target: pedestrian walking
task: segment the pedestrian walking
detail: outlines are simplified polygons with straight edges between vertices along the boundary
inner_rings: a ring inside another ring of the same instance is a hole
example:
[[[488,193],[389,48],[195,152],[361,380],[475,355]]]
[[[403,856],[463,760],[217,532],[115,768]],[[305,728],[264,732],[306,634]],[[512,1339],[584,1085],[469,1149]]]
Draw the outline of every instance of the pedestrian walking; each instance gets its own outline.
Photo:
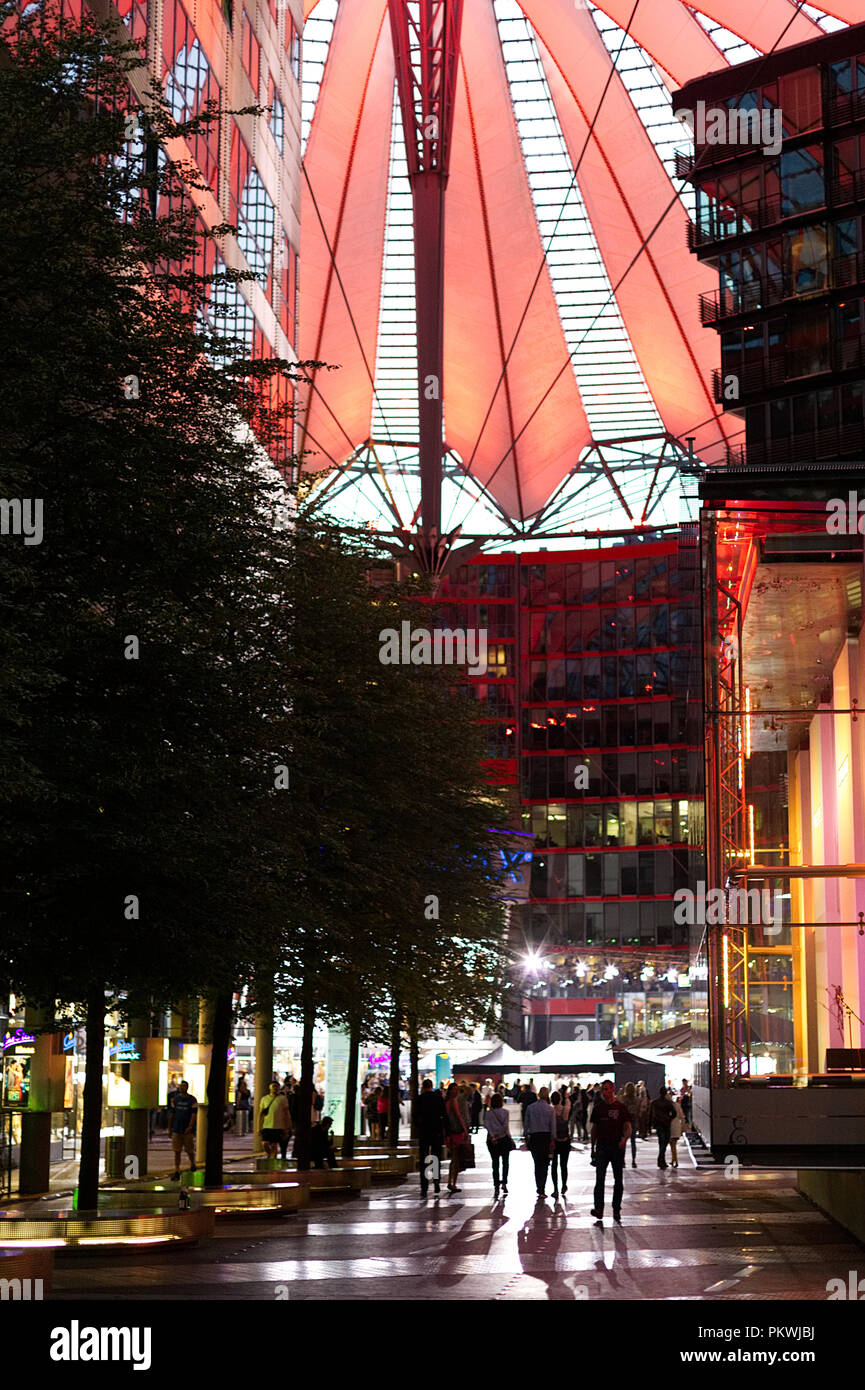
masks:
[[[555,1113],[549,1099],[548,1087],[541,1087],[537,1099],[527,1106],[524,1122],[524,1129],[529,1149],[533,1156],[537,1194],[539,1198],[544,1198],[548,1171],[551,1159],[555,1152]]]
[[[189,1172],[195,1172],[195,1127],[198,1105],[197,1098],[189,1092],[189,1082],[182,1080],[171,1098],[171,1119],[170,1132],[175,1161],[175,1170],[172,1175],[172,1181],[180,1181],[181,1153],[186,1152],[189,1158]]]
[[[637,1168],[636,1155],[636,1144],[638,1121],[639,1104],[635,1084],[630,1082],[625,1085],[622,1098],[628,1113],[631,1128],[630,1133],[630,1139],[632,1159],[632,1167]]]
[[[287,1077],[281,1089],[286,1101],[286,1108],[288,1117],[287,1122],[281,1134],[279,1142],[280,1155],[282,1162],[287,1160],[288,1145],[293,1135],[294,1122],[293,1106],[292,1108],[293,1089]],[[295,1102],[294,1113],[296,1113],[296,1104]]]
[[[572,1142],[575,1130],[579,1126],[581,1133],[582,1089],[578,1082],[572,1090],[569,1098],[570,1102],[569,1125],[569,1136]]]
[[[469,1105],[469,1090],[465,1082],[460,1082],[457,1086],[457,1100],[467,1134],[471,1126],[471,1119]]]
[[[479,1132],[482,1107],[482,1098],[476,1082],[472,1084],[468,1099],[470,1121],[471,1123],[471,1131],[475,1133]]]
[[[678,1168],[677,1144],[683,1133],[685,1126],[685,1117],[683,1108],[680,1100],[674,1097],[672,1101],[675,1110],[675,1114],[671,1121],[669,1137],[671,1156],[671,1164],[672,1168]]]
[[[249,1121],[251,1101],[250,1091],[246,1078],[246,1073],[242,1072],[239,1076],[235,1093],[235,1123],[236,1133],[240,1136],[245,1136],[249,1131]]]
[[[692,1122],[692,1094],[690,1085],[687,1080],[683,1077],[680,1095],[680,1102],[683,1111],[686,1130],[690,1130]]]
[[[637,1101],[638,1105],[637,1116],[639,1137],[645,1140],[648,1136],[649,1115],[650,1105],[648,1094],[644,1083],[640,1081],[637,1085]]]
[[[448,1087],[445,1104],[447,1119],[446,1142],[450,1158],[450,1163],[447,1187],[449,1192],[455,1193],[461,1190],[455,1183],[460,1171],[459,1147],[469,1142],[468,1129],[459,1100],[459,1088],[453,1081]]]
[[[672,1121],[675,1117],[675,1109],[667,1094],[666,1086],[662,1084],[658,1097],[651,1103],[650,1114],[651,1122],[657,1134],[658,1140],[658,1155],[657,1166],[662,1169],[666,1169],[666,1149],[670,1139],[670,1129]]]
[[[587,1093],[586,1110],[586,1117],[585,1122],[587,1138],[591,1139],[592,1129],[591,1131],[593,1110],[596,1099],[600,1094],[594,1087],[590,1086]],[[594,1143],[592,1140],[591,1145],[591,1162],[594,1163]]]
[[[418,1164],[422,1199],[427,1197],[431,1177],[435,1194],[440,1193],[440,1182],[443,1144],[447,1125],[447,1115],[444,1098],[441,1091],[435,1088],[432,1079],[428,1078],[423,1081],[416,1103],[415,1115],[418,1149]]]
[[[519,1102],[521,1110],[521,1118],[523,1134],[525,1135],[526,1131],[525,1126],[527,1108],[536,1101],[537,1097],[533,1088],[528,1084],[523,1084],[520,1091],[519,1098]]]
[[[507,1196],[508,1191],[509,1161],[511,1152],[516,1146],[510,1134],[509,1115],[500,1093],[494,1092],[490,1099],[490,1105],[484,1114],[484,1123],[487,1133],[487,1146],[492,1162],[494,1189],[494,1199],[498,1199],[500,1190]]]
[[[390,1086],[386,1084],[378,1088],[377,1103],[377,1112],[378,1132],[376,1136],[382,1142],[386,1140],[389,1120],[390,1096]]]
[[[276,1156],[283,1133],[290,1129],[290,1116],[287,1099],[282,1090],[278,1081],[273,1081],[270,1086],[268,1095],[262,1097],[259,1108],[260,1131],[266,1154],[272,1159]]]
[[[570,1148],[570,1140],[569,1121],[571,1106],[565,1089],[564,1093],[556,1092],[550,1097],[555,1115],[555,1146],[552,1163],[553,1195],[558,1196],[560,1178],[561,1192],[563,1196],[567,1193],[568,1167]]]
[[[612,1081],[605,1081],[602,1086],[600,1098],[595,1099],[592,1116],[592,1143],[595,1156],[596,1176],[592,1214],[596,1219],[596,1224],[602,1224],[605,1199],[605,1183],[607,1167],[612,1167],[614,1177],[612,1203],[614,1221],[620,1224],[623,1195],[623,1178],[627,1140],[630,1134],[630,1119],[624,1102],[616,1100]]]
[[[377,1105],[381,1088],[377,1086],[370,1089],[367,1097],[366,1106],[367,1121],[370,1137],[374,1140],[379,1139],[378,1110]]]

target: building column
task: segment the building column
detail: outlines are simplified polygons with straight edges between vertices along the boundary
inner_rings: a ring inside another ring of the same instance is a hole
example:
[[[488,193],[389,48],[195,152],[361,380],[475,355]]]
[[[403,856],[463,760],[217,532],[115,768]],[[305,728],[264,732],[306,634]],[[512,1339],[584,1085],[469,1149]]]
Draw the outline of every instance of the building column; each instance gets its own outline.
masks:
[[[136,1160],[129,1175],[132,1179],[146,1176],[148,1171],[149,1108],[132,1107],[139,1089],[138,1080],[146,1075],[148,1067],[146,1042],[150,1033],[150,1019],[142,1016],[129,1019],[127,1030],[128,1039],[141,1042],[140,1060],[129,1062],[130,1080],[130,1104],[124,1114],[125,1156],[128,1173],[130,1157]]]
[[[50,1173],[51,1114],[53,1105],[51,1060],[53,1039],[51,1033],[37,1031],[51,1025],[54,1021],[52,1012],[27,1005],[25,1009],[25,1032],[35,1034],[34,1053],[31,1063],[29,1105],[21,1116],[21,1136],[19,1178],[19,1193],[30,1195],[49,1191]]]
[[[212,1025],[214,1009],[213,1000],[200,1000],[198,1028],[198,1061],[207,1063],[206,1046],[212,1043]],[[196,1169],[205,1165],[207,1137],[208,1118],[208,1107],[206,1097],[198,1096],[198,1116],[196,1128],[195,1161]],[[216,1123],[222,1123],[222,1114],[216,1117]]]
[[[255,1019],[255,1063],[252,1126],[254,1139],[254,1151],[262,1150],[258,1120],[259,1106],[262,1097],[268,1094],[273,1072],[273,1013],[271,1005],[257,1013]]]

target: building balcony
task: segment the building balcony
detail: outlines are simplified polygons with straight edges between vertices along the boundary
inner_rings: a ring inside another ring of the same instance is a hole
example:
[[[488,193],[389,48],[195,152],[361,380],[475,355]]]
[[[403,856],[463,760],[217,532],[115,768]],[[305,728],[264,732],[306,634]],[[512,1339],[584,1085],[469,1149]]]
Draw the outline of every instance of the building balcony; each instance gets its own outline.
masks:
[[[816,431],[798,434],[787,439],[774,439],[763,442],[727,448],[727,466],[755,469],[774,467],[783,468],[794,464],[825,459],[840,459],[861,456],[865,447],[865,423],[859,421],[852,424],[827,427]]]
[[[827,128],[833,128],[846,125],[861,120],[865,120],[865,88],[853,92],[841,94],[825,103],[824,108],[824,123]]]
[[[769,229],[792,218],[804,220],[827,210],[840,210],[852,204],[865,202],[865,170],[861,169],[828,180],[823,200],[808,207],[798,206],[790,194],[778,193],[736,206],[714,204],[711,227],[687,221],[687,241],[689,250],[693,252],[718,243],[723,244],[735,237],[753,236],[755,232]]]
[[[712,376],[713,394],[716,402],[723,405],[728,399],[723,394],[724,380],[731,376],[738,376],[738,404],[743,398],[773,391],[787,383],[800,379],[841,373],[865,367],[865,338],[861,337],[844,341],[811,345],[803,348],[791,349],[758,359],[737,369],[730,366],[715,369]]]
[[[713,326],[727,319],[776,305],[787,300],[811,300],[815,296],[865,283],[865,253],[858,253],[827,261],[813,269],[814,279],[823,281],[805,290],[796,287],[796,276],[787,273],[769,276],[761,276],[742,285],[722,288],[700,296],[700,319],[703,326]]]

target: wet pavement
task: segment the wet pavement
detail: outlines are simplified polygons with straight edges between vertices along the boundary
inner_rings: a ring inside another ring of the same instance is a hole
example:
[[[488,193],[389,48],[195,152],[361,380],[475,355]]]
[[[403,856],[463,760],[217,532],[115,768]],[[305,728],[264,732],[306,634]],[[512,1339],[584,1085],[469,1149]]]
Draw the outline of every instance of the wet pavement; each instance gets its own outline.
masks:
[[[826,1300],[828,1280],[862,1267],[862,1246],[795,1192],[795,1172],[742,1169],[737,1177],[725,1177],[724,1167],[697,1169],[685,1144],[680,1145],[680,1168],[658,1170],[654,1141],[638,1142],[638,1168],[626,1167],[622,1226],[613,1225],[609,1205],[612,1177],[608,1172],[606,1220],[600,1229],[590,1214],[594,1174],[585,1145],[572,1152],[567,1196],[537,1202],[530,1154],[512,1153],[508,1196],[494,1203],[489,1159],[481,1136],[474,1136],[478,1167],[460,1176],[460,1193],[421,1200],[416,1173],[400,1183],[375,1187],[351,1199],[329,1194],[303,1213],[279,1219],[240,1218],[219,1222],[215,1238],[200,1246],[142,1253],[127,1249],[119,1259],[93,1255],[57,1259],[54,1299],[389,1300]]]

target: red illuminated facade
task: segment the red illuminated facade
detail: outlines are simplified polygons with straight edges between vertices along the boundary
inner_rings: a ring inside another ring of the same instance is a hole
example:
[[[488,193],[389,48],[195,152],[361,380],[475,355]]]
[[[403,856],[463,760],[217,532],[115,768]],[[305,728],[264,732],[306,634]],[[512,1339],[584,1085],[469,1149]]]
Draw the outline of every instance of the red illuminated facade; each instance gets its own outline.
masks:
[[[150,80],[160,83],[172,115],[178,123],[191,120],[212,105],[220,119],[203,124],[200,132],[170,141],[169,153],[176,162],[196,165],[207,188],[195,188],[196,217],[203,232],[231,223],[238,231],[200,242],[199,263],[188,268],[199,276],[227,269],[254,273],[255,280],[213,283],[205,312],[214,330],[230,337],[255,360],[277,358],[296,361],[300,212],[300,66],[303,11],[301,0],[114,0],[58,0],[55,10],[74,23],[87,11],[97,20],[112,20],[139,44],[147,66],[130,72],[133,105],[145,111]],[[290,385],[277,375],[268,386],[274,406],[290,402]],[[281,461],[292,453],[290,429],[278,449]],[[263,108],[262,114],[234,114],[256,105]]]
[[[531,900],[511,911],[515,952],[549,961],[550,978],[526,983],[524,1043],[536,1047],[561,1038],[622,1036],[681,1020],[688,998],[678,992],[678,974],[687,972],[688,929],[673,922],[673,894],[698,875],[702,835],[699,622],[695,535],[593,550],[488,556],[464,566],[441,585],[442,620],[452,627],[487,629],[488,673],[468,683],[482,710],[496,780],[517,787],[522,828],[532,834]],[[615,960],[617,972],[600,987],[592,980]],[[627,995],[641,994],[640,1015],[623,1007]],[[662,978],[675,963],[675,981]],[[652,976],[645,978],[646,961],[654,962]]]

